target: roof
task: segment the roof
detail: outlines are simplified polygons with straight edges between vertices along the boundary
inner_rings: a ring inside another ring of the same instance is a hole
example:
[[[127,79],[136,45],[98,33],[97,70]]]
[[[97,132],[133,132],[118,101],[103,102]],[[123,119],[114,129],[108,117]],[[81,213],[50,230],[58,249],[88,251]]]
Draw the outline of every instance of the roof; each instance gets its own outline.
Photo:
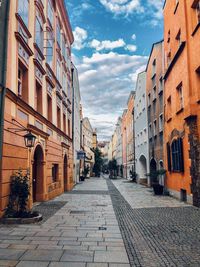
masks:
[[[159,41],[154,43],[152,46],[152,47],[149,57],[146,68],[146,72],[147,71],[150,60],[152,54],[154,49],[154,45],[155,46],[164,42],[163,38],[162,40]]]

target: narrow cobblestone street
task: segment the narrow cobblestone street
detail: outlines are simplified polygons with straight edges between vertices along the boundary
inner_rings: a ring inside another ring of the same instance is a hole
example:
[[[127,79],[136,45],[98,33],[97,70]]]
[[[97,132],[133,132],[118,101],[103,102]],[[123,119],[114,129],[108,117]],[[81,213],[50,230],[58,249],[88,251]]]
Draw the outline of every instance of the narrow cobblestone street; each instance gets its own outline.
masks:
[[[72,192],[66,193],[50,202],[36,206],[35,209],[45,213],[45,220],[41,223],[32,225],[0,226],[0,266],[35,267],[124,267],[135,266],[140,267],[174,266],[185,267],[192,266],[196,267],[200,266],[200,227],[199,210],[169,197],[155,197],[149,188],[122,180],[112,180],[100,178],[91,178],[76,186]]]

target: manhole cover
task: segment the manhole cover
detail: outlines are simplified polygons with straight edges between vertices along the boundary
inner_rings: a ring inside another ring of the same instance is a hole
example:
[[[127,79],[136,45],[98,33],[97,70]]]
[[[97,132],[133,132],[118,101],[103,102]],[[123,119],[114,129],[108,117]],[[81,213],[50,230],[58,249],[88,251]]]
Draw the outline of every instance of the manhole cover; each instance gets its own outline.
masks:
[[[107,230],[107,228],[105,227],[99,227],[99,230]]]

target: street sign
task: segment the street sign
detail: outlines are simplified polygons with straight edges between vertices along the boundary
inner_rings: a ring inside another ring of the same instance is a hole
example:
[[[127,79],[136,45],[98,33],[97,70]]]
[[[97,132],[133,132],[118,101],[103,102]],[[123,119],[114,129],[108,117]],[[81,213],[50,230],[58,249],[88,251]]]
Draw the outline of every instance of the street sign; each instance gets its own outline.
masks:
[[[86,158],[85,157],[85,152],[83,151],[77,151],[77,158],[78,160]]]

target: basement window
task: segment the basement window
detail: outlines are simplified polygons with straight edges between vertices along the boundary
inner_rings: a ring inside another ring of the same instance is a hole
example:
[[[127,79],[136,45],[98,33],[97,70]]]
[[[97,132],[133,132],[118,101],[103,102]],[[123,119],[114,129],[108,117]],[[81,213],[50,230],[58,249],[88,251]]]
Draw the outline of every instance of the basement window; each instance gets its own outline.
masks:
[[[54,182],[54,183],[58,180],[59,172],[59,165],[57,164],[53,164],[52,169],[52,182]]]

